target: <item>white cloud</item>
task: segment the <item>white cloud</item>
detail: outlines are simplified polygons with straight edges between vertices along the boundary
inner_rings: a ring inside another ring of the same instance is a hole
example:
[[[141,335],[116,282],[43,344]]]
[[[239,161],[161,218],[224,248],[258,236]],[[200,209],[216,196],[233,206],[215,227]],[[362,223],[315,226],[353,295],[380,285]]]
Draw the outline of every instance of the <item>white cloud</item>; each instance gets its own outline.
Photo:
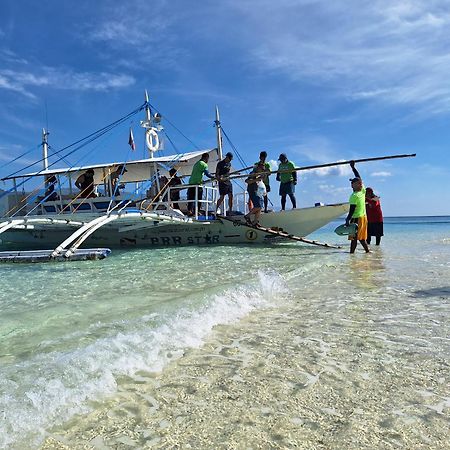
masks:
[[[450,55],[448,51],[450,35],[447,31],[450,25],[450,2],[439,0],[425,2],[418,0],[408,0],[393,2],[389,0],[331,2],[327,0],[281,1],[276,9],[270,1],[260,1],[259,7],[255,8],[244,1],[237,6],[254,27],[264,31],[264,39],[257,38],[253,42],[255,64],[263,71],[271,70],[284,74],[295,81],[306,80],[334,90],[350,100],[380,101],[386,104],[403,105],[419,105],[423,113],[436,114],[450,111],[450,85],[447,80],[450,69]]]
[[[345,165],[340,165],[329,167],[315,169],[311,170],[311,173],[320,177],[328,176],[332,175],[333,176],[348,176],[352,174],[351,169],[350,169],[348,164],[343,164]]]
[[[371,176],[374,177],[383,177],[383,178],[392,176],[392,174],[391,172],[383,171],[378,171],[380,172],[375,172],[371,173]]]
[[[49,67],[45,67],[38,73],[10,70],[0,70],[0,88],[18,92],[30,98],[35,98],[34,94],[30,89],[34,87],[47,87],[51,86],[54,89],[82,91],[92,90],[93,91],[105,91],[109,89],[115,89],[129,86],[135,83],[134,77],[123,74],[115,74],[104,72],[95,73],[85,72],[77,72],[67,69],[60,69]]]
[[[321,191],[327,192],[329,193],[340,194],[344,192],[348,192],[350,191],[349,187],[336,187],[335,185],[331,184],[319,184],[318,187]]]
[[[278,169],[278,161],[272,160],[268,160],[270,161],[267,161],[270,166],[271,170],[274,171]]]
[[[147,0],[136,0],[131,4],[126,2],[122,5],[118,3],[114,3],[114,7],[108,7],[101,9],[99,13],[88,27],[88,31],[85,36],[88,40],[105,42],[115,46],[127,46],[129,45],[148,49],[148,44],[153,44],[152,52],[157,50],[157,45],[163,43],[168,37],[165,32],[170,25],[175,21],[176,15],[173,10],[170,11],[166,9],[167,2],[163,0],[149,4]]]
[[[19,83],[18,83],[13,79],[12,78],[7,76],[3,76],[1,72],[0,73],[0,89],[3,89],[17,92],[22,94],[27,97],[32,98],[34,99],[35,97],[32,93],[27,91],[24,87],[24,86]]]

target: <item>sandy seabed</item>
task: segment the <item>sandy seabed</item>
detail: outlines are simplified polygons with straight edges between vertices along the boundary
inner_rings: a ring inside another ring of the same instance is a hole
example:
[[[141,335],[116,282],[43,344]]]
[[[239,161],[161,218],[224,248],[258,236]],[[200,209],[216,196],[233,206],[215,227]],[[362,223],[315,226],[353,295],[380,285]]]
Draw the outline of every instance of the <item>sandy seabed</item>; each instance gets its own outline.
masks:
[[[168,366],[161,374],[140,373],[132,378],[121,378],[117,395],[104,403],[97,403],[92,413],[74,418],[62,428],[54,429],[42,446],[43,450],[59,449],[283,449],[450,449],[450,400],[448,396],[450,366],[445,359],[406,347],[401,340],[388,342],[376,329],[376,324],[361,326],[358,319],[349,320],[331,309],[322,311],[323,324],[313,312],[307,313],[299,300],[293,305],[254,312],[236,325],[218,327],[202,348],[191,350]]]

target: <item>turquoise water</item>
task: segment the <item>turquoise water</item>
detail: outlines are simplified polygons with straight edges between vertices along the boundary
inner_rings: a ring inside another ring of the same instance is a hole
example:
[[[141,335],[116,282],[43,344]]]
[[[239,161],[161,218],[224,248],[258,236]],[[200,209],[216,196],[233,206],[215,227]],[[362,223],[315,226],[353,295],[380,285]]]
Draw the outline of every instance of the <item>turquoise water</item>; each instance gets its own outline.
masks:
[[[169,448],[173,442],[185,448],[450,448],[447,441],[450,422],[450,335],[450,217],[418,218],[386,218],[383,244],[367,256],[359,247],[356,255],[348,255],[346,240],[333,234],[334,222],[314,235],[315,239],[346,245],[341,251],[288,243],[266,247],[247,246],[117,251],[103,261],[0,266],[2,289],[0,296],[0,448],[128,448]]]

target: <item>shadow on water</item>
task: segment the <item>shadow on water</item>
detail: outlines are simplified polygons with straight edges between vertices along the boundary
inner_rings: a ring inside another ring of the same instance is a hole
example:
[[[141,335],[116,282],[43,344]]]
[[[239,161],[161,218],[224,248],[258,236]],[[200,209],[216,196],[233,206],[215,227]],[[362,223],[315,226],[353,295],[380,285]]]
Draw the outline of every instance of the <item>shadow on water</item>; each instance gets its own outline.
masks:
[[[434,288],[417,290],[412,293],[413,296],[418,297],[438,297],[446,299],[450,299],[450,286],[445,286],[443,287],[438,287]]]

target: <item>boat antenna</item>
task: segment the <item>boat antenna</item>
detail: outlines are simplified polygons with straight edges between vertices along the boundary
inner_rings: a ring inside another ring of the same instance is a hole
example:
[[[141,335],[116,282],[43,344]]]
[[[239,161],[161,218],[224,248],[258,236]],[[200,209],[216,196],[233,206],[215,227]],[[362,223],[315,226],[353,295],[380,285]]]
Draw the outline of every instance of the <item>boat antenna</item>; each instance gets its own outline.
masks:
[[[44,171],[48,169],[48,137],[49,133],[47,129],[43,128],[42,131],[42,143],[43,159],[42,157],[43,165],[43,169]]]
[[[221,161],[223,156],[222,154],[223,152],[222,150],[223,146],[222,135],[222,129],[220,121],[219,109],[217,105],[216,104],[215,113],[215,117],[216,117],[214,122],[216,129],[217,140],[218,156]]]

